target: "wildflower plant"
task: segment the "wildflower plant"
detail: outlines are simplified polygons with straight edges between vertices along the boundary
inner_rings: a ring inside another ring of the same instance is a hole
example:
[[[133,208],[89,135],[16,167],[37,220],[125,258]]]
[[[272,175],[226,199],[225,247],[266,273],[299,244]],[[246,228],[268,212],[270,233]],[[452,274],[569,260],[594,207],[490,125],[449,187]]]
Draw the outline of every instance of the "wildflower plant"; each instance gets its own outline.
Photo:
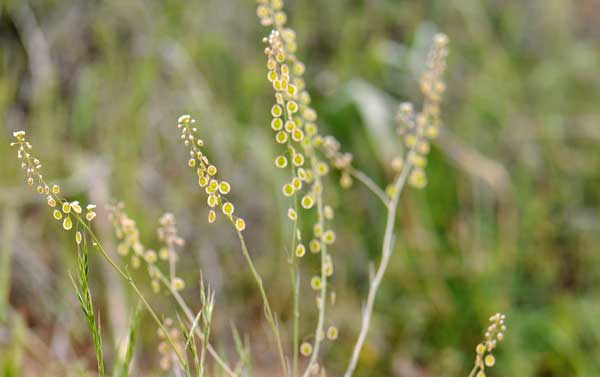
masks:
[[[288,377],[326,375],[322,354],[323,342],[338,340],[339,330],[327,317],[337,298],[330,285],[335,271],[330,249],[337,240],[333,228],[334,208],[325,201],[325,179],[332,169],[339,172],[339,183],[344,188],[350,188],[355,180],[365,185],[381,202],[385,211],[385,222],[379,263],[370,277],[368,294],[361,312],[360,327],[343,377],[353,376],[369,330],[376,297],[392,255],[398,206],[401,194],[406,186],[421,189],[427,185],[426,166],[432,140],[438,135],[441,125],[441,102],[445,87],[443,79],[448,51],[448,37],[441,33],[435,35],[419,84],[424,103],[419,111],[410,103],[400,103],[397,116],[400,151],[389,163],[394,173],[383,188],[367,174],[354,167],[352,154],[344,151],[336,137],[319,132],[317,111],[311,106],[311,98],[303,78],[306,67],[298,57],[296,35],[288,26],[282,0],[258,0],[257,13],[261,24],[272,29],[265,38],[266,78],[274,94],[269,119],[278,153],[273,157],[275,167],[287,171],[287,180],[281,184],[281,193],[288,203],[286,215],[291,225],[289,247],[285,247],[289,268],[292,294],[290,351],[286,353],[277,314],[273,312],[262,278],[254,263],[244,238],[246,224],[230,198],[232,187],[204,152],[204,144],[192,115],[181,115],[177,121],[178,132],[187,156],[187,166],[192,170],[207,207],[207,219],[212,225],[220,215],[227,219],[238,237],[242,254],[258,289],[278,357],[281,376]],[[121,267],[104,249],[92,229],[96,205],[69,201],[61,195],[60,186],[46,183],[41,172],[42,164],[32,153],[32,148],[23,130],[13,133],[17,155],[29,186],[35,186],[64,230],[72,234],[78,249],[78,280],[72,279],[95,346],[99,375],[104,376],[105,372],[101,333],[88,284],[89,251],[97,251],[130,287],[157,325],[159,363],[162,369],[173,371],[174,375],[206,376],[208,355],[225,375],[232,377],[250,374],[249,347],[243,343],[234,329],[234,338],[240,361],[232,367],[211,343],[211,324],[215,308],[213,291],[200,280],[199,310],[194,310],[181,294],[188,284],[178,273],[177,264],[187,245],[178,232],[175,216],[168,212],[159,219],[157,233],[159,244],[155,248],[146,247],[134,220],[126,214],[123,203],[109,206],[109,216],[118,242],[117,251],[126,267]],[[300,334],[300,277],[301,261],[307,258],[318,258],[319,269],[311,273],[308,281],[316,302],[316,322],[310,334]],[[475,363],[469,377],[485,377],[485,370],[496,363],[492,353],[506,330],[504,314],[493,315],[483,342],[476,347]],[[143,267],[147,270],[152,292],[165,292],[177,305],[174,313],[156,313],[127,270],[129,266],[135,269]],[[126,375],[135,333],[131,329],[125,362],[116,369],[115,375]],[[310,225],[308,235],[300,231]],[[302,369],[300,356],[305,357]]]

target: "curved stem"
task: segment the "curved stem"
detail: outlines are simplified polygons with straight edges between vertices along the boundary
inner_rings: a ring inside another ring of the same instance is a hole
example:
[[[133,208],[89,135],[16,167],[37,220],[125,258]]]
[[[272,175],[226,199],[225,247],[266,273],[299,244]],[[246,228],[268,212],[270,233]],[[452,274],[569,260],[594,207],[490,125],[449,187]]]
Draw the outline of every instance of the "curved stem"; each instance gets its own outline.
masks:
[[[277,323],[276,322],[272,312],[266,292],[260,275],[256,269],[247,249],[242,233],[236,229],[242,250],[244,256],[255,280],[259,289],[263,302],[266,317],[270,325],[275,338],[276,344],[283,373],[284,376],[289,376],[286,360],[282,345]]]
[[[363,310],[361,328],[359,335],[354,347],[353,353],[346,371],[343,377],[351,377],[356,367],[357,362],[369,329],[375,298],[380,285],[388,265],[392,252],[393,231],[395,223],[396,214],[399,198],[407,180],[412,164],[407,162],[394,184],[394,192],[388,207],[384,237],[382,249],[382,259],[370,286],[366,304]]]
[[[352,167],[350,167],[347,171],[349,174],[362,183],[380,199],[384,205],[384,206],[388,207],[390,202],[384,191],[368,176],[363,172]]]

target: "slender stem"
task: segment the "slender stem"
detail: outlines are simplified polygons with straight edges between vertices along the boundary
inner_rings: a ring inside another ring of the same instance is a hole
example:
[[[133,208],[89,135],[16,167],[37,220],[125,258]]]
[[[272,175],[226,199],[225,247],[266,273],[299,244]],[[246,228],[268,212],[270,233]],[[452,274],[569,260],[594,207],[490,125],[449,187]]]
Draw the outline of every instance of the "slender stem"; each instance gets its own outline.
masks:
[[[347,172],[352,176],[362,183],[378,197],[387,208],[390,201],[385,193],[371,178],[361,171],[354,168],[350,167]]]
[[[256,282],[262,297],[265,313],[274,335],[279,355],[281,365],[284,376],[289,376],[285,354],[284,354],[278,327],[272,312],[261,277],[256,269],[247,249],[242,233],[236,229],[242,250],[244,256]]]
[[[479,368],[478,369],[478,365],[474,365],[473,369],[471,371],[468,376],[469,377],[474,377],[476,372],[477,372]]]
[[[192,311],[178,291],[175,290],[169,282],[169,281],[161,271],[155,268],[154,272],[159,278],[175,299],[178,304],[183,311],[189,322],[193,323],[195,319]],[[231,377],[237,377],[237,375],[218,354],[212,345],[209,342],[207,348],[211,355],[220,367]],[[195,332],[200,338],[202,340],[204,339],[204,335],[199,328],[195,327]]]
[[[297,377],[298,371],[299,336],[299,320],[300,316],[299,305],[299,296],[300,284],[298,262],[295,251],[297,238],[296,237],[298,226],[298,216],[295,217],[292,238],[292,246],[290,252],[290,259],[291,279],[293,299],[293,306],[292,310],[293,320],[293,324],[292,328],[293,334],[293,341],[292,373],[292,377]],[[298,206],[297,196],[295,193],[294,198],[294,209],[297,214]]]
[[[346,371],[343,377],[351,377],[356,367],[361,350],[369,330],[370,324],[375,298],[380,285],[388,265],[392,252],[392,243],[396,214],[399,198],[407,180],[412,165],[409,159],[394,184],[394,191],[388,207],[384,237],[382,249],[382,259],[370,286],[366,304],[363,310],[361,329],[357,340],[354,347],[353,353]]]
[[[308,364],[307,365],[302,377],[307,377],[310,375],[312,366],[316,361],[319,351],[323,335],[323,330],[325,318],[327,287],[327,277],[325,269],[325,265],[327,261],[327,248],[325,242],[321,242],[321,284],[318,320],[314,336],[315,337],[312,354]],[[323,207],[322,192],[319,190],[314,190],[319,192],[316,193],[318,214],[318,224],[323,232],[324,222]],[[321,179],[318,174],[315,176],[316,182],[315,184],[322,187]],[[316,165],[316,160],[313,156],[313,165]]]

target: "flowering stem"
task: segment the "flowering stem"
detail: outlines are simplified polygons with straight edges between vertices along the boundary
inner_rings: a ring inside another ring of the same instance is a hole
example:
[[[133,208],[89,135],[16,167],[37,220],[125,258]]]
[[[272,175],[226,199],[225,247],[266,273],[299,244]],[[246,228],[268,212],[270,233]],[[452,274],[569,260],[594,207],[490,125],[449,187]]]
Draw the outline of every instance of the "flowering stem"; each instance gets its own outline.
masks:
[[[327,247],[325,242],[321,242],[321,278],[320,301],[318,304],[319,314],[314,336],[315,337],[312,354],[308,364],[307,365],[303,377],[308,377],[315,362],[318,356],[320,345],[322,338],[325,316],[326,303],[327,285],[327,277],[325,267],[327,260]],[[322,193],[320,190],[316,190],[316,195],[319,227],[323,230],[324,222]],[[316,174],[316,185],[322,188],[321,180],[318,174]],[[312,159],[313,166],[317,164],[314,157]]]
[[[354,347],[353,353],[346,371],[343,377],[351,377],[356,367],[361,350],[369,330],[370,324],[375,298],[380,285],[388,265],[392,252],[392,247],[393,233],[396,216],[396,212],[400,195],[404,187],[412,166],[409,159],[394,184],[393,195],[387,208],[387,217],[382,249],[382,259],[370,286],[366,304],[363,310],[361,328],[359,335]]]

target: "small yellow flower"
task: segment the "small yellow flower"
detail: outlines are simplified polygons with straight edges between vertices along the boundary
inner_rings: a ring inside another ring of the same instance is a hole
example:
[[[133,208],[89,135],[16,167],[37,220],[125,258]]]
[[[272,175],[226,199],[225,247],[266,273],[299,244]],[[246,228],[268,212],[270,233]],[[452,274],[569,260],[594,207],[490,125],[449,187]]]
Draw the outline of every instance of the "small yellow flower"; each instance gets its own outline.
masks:
[[[271,113],[273,117],[281,117],[281,116],[283,113],[281,106],[277,105],[273,105],[272,110],[271,108]]]
[[[65,214],[70,213],[71,209],[71,207],[70,203],[66,202],[65,201],[62,205],[62,210]]]
[[[156,252],[152,250],[149,250],[144,253],[144,258],[146,262],[152,264],[156,262],[158,257],[157,256]]]
[[[219,191],[224,195],[229,193],[231,188],[229,183],[225,181],[221,181],[219,185]]]
[[[487,367],[491,367],[495,365],[495,357],[491,354],[489,354],[485,356],[484,360],[485,364]]]
[[[288,135],[287,133],[283,131],[280,131],[276,134],[275,139],[276,141],[281,144],[285,143],[288,139]]]
[[[77,231],[76,234],[75,239],[77,244],[80,244],[82,240],[82,236],[81,232]]]
[[[47,199],[47,202],[50,207],[55,207],[57,203],[56,203],[55,199],[51,196],[49,195]]]
[[[288,218],[293,221],[297,220],[297,214],[295,210],[293,208],[289,208],[287,214]]]

